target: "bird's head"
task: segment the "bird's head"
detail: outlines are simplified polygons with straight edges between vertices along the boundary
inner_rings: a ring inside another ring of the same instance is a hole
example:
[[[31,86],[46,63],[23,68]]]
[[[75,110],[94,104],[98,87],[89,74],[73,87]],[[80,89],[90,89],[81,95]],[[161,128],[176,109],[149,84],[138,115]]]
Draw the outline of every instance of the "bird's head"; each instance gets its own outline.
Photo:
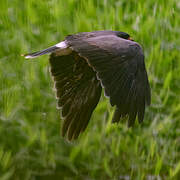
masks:
[[[130,35],[124,32],[117,31],[116,34],[117,36],[122,38],[125,39],[133,41],[133,40],[130,36]]]

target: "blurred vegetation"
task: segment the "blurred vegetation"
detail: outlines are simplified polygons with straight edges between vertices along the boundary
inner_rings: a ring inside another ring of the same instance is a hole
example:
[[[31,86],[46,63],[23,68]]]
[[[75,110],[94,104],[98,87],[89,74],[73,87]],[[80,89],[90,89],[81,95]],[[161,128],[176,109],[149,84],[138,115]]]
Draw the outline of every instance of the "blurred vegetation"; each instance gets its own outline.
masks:
[[[180,173],[180,12],[180,0],[174,0],[138,0],[58,0],[39,1],[35,0],[0,0],[0,8],[0,101],[0,180],[57,179],[124,179],[128,180],[133,179],[141,180],[146,179],[180,179]],[[66,35],[78,32],[98,30],[120,30],[128,33],[143,46],[146,58],[146,65],[152,90],[152,105],[147,110],[143,125],[136,124],[134,128],[128,130],[125,121],[113,126],[111,120],[113,109],[106,98],[102,97],[100,102],[96,109],[85,133],[75,142],[68,142],[60,136],[60,128],[61,124],[59,112],[56,108],[56,102],[52,88],[52,82],[49,73],[48,55],[32,60],[26,60],[19,54],[35,51],[45,48],[61,41]]]

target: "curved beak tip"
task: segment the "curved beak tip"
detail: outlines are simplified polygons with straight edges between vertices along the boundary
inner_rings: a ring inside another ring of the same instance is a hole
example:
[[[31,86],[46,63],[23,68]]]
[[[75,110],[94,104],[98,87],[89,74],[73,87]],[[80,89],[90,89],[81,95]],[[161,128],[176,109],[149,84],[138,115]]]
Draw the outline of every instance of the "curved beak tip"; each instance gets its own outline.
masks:
[[[128,39],[129,40],[134,41],[130,36]]]

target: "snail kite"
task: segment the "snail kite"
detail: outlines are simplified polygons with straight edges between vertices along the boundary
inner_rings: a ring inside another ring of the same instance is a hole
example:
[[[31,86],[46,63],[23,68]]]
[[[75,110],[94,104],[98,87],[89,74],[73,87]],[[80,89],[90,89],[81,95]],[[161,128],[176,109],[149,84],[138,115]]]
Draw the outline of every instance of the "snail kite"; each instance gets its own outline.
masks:
[[[54,84],[58,101],[58,107],[61,108],[63,122],[62,129],[62,134],[64,137],[67,133],[68,140],[76,139],[86,128],[93,111],[97,105],[101,95],[102,88],[104,88],[106,97],[109,97],[111,105],[116,107],[112,122],[118,122],[123,117],[127,115],[128,117],[128,125],[129,127],[133,125],[137,115],[140,124],[144,118],[145,106],[150,104],[151,99],[150,88],[145,67],[143,50],[139,44],[131,40],[130,36],[126,33],[118,31],[95,31],[93,32],[85,32],[67,36],[65,40],[49,48],[37,52],[24,55],[27,58],[35,58],[44,54],[51,53],[49,61],[50,61],[50,66],[51,74],[54,80]]]

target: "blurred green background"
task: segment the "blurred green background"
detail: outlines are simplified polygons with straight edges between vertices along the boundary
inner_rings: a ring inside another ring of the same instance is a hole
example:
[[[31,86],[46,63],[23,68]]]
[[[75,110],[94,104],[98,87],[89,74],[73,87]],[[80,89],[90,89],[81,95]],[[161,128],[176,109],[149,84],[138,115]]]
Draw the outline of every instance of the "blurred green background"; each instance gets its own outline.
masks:
[[[0,131],[0,180],[55,179],[85,179],[90,180],[99,179],[135,179],[139,180],[148,179],[179,179],[180,175],[180,53],[180,0],[128,0],[48,0],[44,1],[32,0],[0,0],[0,7]],[[146,65],[152,90],[152,105],[147,109],[143,125],[136,124],[134,128],[128,129],[125,121],[113,126],[111,120],[113,109],[103,95],[96,109],[86,130],[77,141],[69,142],[60,136],[61,124],[59,112],[56,108],[56,102],[52,88],[52,82],[49,72],[48,56],[44,56],[37,59],[27,60],[20,56],[21,54],[46,48],[62,40],[66,35],[83,31],[104,30],[120,30],[128,33],[143,46],[146,59]]]

